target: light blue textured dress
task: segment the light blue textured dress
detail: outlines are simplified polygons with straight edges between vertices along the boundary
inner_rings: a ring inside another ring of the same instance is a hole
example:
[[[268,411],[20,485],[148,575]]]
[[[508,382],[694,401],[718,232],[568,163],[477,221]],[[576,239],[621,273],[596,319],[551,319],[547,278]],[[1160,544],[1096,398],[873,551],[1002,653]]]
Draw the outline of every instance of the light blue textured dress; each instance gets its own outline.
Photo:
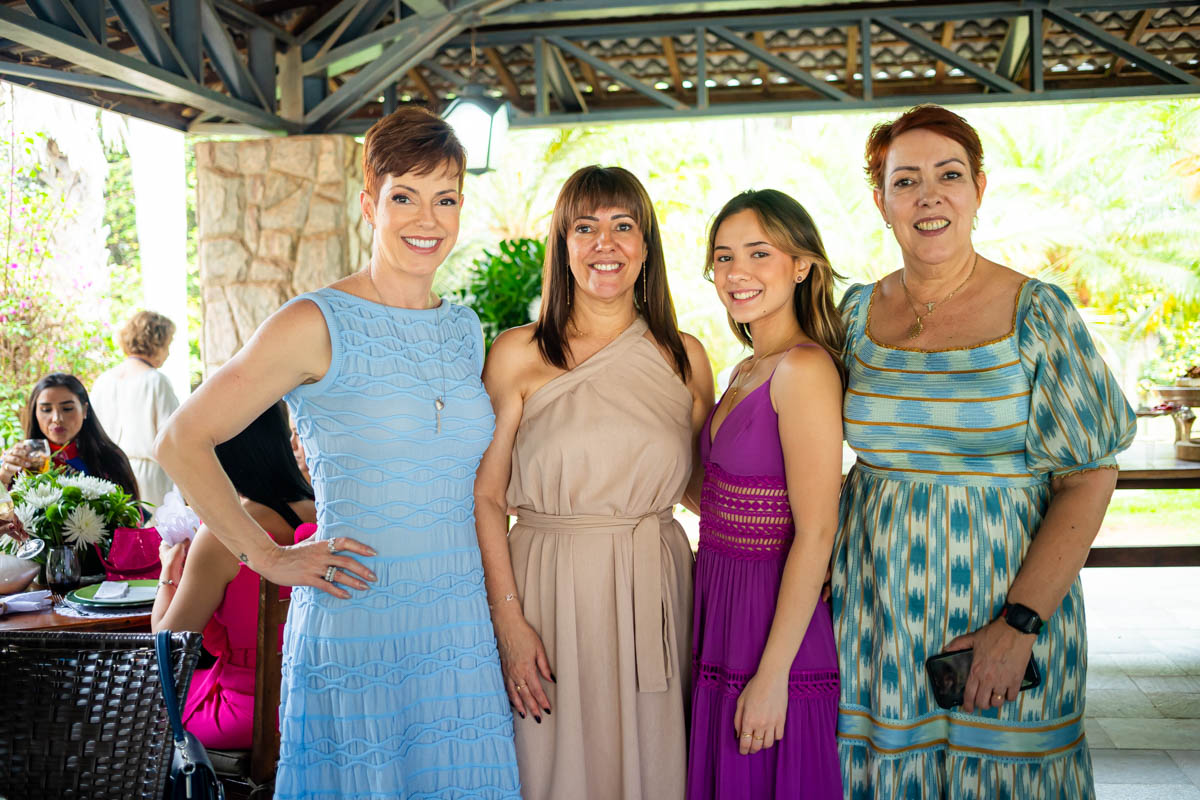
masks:
[[[502,680],[474,525],[473,482],[477,465],[492,436],[495,418],[480,379],[484,349],[478,318],[470,309],[445,302],[433,310],[394,309],[328,287],[295,299],[314,302],[326,318],[333,353],[327,374],[318,382],[297,387],[286,398],[304,446],[315,491],[319,539],[348,536],[375,548],[377,557],[359,559],[379,576],[370,589],[344,601],[309,587],[295,588],[285,631],[282,700],[280,710],[281,751],[275,798],[412,798],[520,798],[511,714]],[[439,433],[434,400],[444,397]]]
[[[1030,278],[1017,294],[1010,335],[974,347],[929,351],[880,344],[868,335],[873,286],[853,286],[842,301],[848,336],[845,360],[850,375],[844,407],[844,435],[859,457],[844,485],[834,559],[832,603],[841,674],[838,738],[847,798],[1066,799],[1094,797],[1091,763],[1084,734],[1086,631],[1081,585],[1077,578],[1037,639],[1032,650],[1044,683],[999,708],[969,715],[935,705],[923,664],[954,637],[977,629],[998,616],[1012,582],[1050,504],[1050,478],[1091,469],[1115,467],[1115,454],[1129,445],[1135,431],[1135,417],[1067,296],[1058,288]]]

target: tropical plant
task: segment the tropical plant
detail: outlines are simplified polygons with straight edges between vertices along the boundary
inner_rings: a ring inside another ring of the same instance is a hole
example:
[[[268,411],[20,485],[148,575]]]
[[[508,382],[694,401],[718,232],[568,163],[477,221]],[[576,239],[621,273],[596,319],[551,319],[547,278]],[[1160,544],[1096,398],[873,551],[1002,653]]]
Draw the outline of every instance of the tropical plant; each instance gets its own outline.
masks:
[[[502,331],[531,322],[536,314],[535,305],[541,294],[541,280],[546,244],[540,240],[528,238],[500,240],[498,247],[499,252],[484,250],[482,256],[475,261],[475,270],[471,273],[465,286],[450,295],[458,301],[473,308],[479,316],[487,348]]]
[[[139,525],[140,513],[135,500],[116,484],[99,478],[80,474],[66,474],[61,467],[44,473],[22,473],[16,478],[11,493],[15,513],[28,535],[44,540],[51,547],[71,546],[80,550],[96,545],[105,550],[116,527],[133,527]],[[17,541],[6,535],[0,538],[0,550],[11,554],[15,550]]]

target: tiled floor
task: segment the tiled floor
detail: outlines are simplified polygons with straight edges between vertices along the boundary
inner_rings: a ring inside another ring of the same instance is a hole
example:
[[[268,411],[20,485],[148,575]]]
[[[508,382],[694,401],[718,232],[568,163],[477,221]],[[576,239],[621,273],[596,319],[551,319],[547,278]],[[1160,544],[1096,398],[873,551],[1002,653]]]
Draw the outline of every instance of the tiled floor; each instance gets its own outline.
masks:
[[[1156,568],[1152,569],[1089,569],[1082,572],[1089,631],[1089,662],[1087,708],[1087,732],[1094,764],[1098,800],[1200,800],[1200,568]]]

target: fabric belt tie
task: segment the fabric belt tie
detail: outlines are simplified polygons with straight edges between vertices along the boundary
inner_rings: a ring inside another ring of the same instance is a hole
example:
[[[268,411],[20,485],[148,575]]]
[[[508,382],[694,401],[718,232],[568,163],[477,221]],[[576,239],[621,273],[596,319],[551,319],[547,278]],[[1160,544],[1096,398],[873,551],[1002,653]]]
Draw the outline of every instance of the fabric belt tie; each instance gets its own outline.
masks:
[[[639,692],[663,692],[667,690],[667,680],[673,676],[673,665],[670,658],[671,648],[668,637],[675,635],[667,627],[663,605],[661,541],[661,527],[674,521],[671,508],[637,517],[590,515],[551,515],[520,508],[518,512],[518,524],[537,529],[570,530],[592,533],[611,533],[632,528],[633,574],[633,606],[635,641],[635,656]]]

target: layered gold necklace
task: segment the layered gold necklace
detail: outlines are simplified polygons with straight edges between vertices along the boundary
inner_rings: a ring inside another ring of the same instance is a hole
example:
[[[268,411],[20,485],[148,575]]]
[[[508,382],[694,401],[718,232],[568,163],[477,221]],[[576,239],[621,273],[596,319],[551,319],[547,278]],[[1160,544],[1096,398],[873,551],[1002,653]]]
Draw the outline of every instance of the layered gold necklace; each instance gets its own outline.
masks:
[[[779,354],[789,349],[794,345],[789,344],[783,348],[752,358],[749,367],[743,370],[739,371],[737,379],[733,386],[730,388],[729,399],[731,404],[735,401],[745,382],[748,377],[763,359]]]
[[[937,307],[947,302],[964,287],[974,274],[979,260],[979,256],[976,252],[971,269],[965,279],[947,295],[940,300],[927,302],[919,304],[910,292],[906,284],[905,273],[901,270],[901,282],[904,293],[914,313],[916,320],[910,327],[908,331],[908,338],[912,340],[918,338],[924,329],[923,319],[933,314]],[[923,315],[919,309],[920,304],[926,309]]]

